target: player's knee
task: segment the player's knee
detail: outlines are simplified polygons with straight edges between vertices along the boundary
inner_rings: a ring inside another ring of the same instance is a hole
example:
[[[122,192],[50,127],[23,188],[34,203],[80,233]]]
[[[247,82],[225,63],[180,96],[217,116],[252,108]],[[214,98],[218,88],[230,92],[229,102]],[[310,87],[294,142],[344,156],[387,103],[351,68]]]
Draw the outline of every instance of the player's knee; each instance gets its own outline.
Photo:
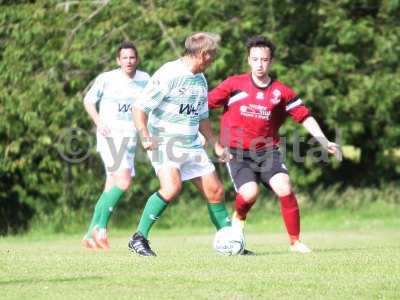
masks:
[[[257,184],[245,184],[239,189],[239,193],[243,199],[245,201],[251,203],[255,202],[257,198],[259,193],[259,189]]]
[[[289,176],[286,174],[279,173],[274,176],[270,179],[269,183],[274,192],[280,197],[288,195],[293,192],[292,191],[292,187],[290,181]]]
[[[223,200],[224,196],[224,189],[222,184],[219,184],[213,188],[208,194],[207,192],[207,199],[209,203],[219,203]]]
[[[280,184],[282,185],[278,185],[275,189],[276,194],[280,197],[283,197],[288,195],[292,193],[292,188],[290,184]]]
[[[121,178],[117,180],[116,185],[121,189],[125,191],[126,191],[130,188],[131,184],[131,179],[129,178]]]
[[[222,184],[220,184],[216,189],[215,193],[216,201],[221,202],[224,197],[224,189]]]
[[[169,202],[176,198],[179,194],[182,188],[182,185],[180,184],[174,184],[176,185],[166,187],[162,187],[159,192],[166,201]]]
[[[252,203],[256,201],[258,195],[258,191],[256,190],[248,190],[250,191],[240,192],[239,193],[243,199],[243,200],[247,202]]]

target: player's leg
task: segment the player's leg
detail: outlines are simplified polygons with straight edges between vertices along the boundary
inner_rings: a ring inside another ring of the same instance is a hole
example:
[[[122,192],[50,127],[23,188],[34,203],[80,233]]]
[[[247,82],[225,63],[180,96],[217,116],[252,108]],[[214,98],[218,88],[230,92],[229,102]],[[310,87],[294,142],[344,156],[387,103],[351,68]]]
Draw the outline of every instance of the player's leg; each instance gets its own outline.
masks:
[[[258,183],[254,181],[250,181],[241,185],[235,198],[235,210],[232,216],[232,226],[241,232],[245,241],[245,232],[244,234],[245,220],[248,213],[258,197],[259,191]],[[255,253],[245,248],[243,255],[254,255]],[[236,178],[240,178],[237,175]],[[245,177],[249,178],[248,176]]]
[[[232,217],[232,226],[241,232],[245,241],[244,226],[245,228],[245,220],[249,211],[256,201],[259,193],[258,181],[259,179],[251,165],[252,160],[247,158],[239,158],[234,155],[234,158],[226,164],[227,169],[236,192],[234,210]],[[252,251],[245,249],[242,255],[255,255]]]
[[[133,175],[131,169],[125,169],[112,173],[111,178],[106,188],[107,194],[102,206],[102,213],[99,222],[97,224],[99,228],[107,228],[107,225],[110,218],[111,214],[128,189],[130,188],[131,183],[131,179]]]
[[[129,188],[131,183],[132,170],[128,169],[125,169],[114,173],[109,174],[108,173],[104,190],[96,204],[91,222],[88,229],[85,239],[94,239],[96,243],[101,249],[109,249],[109,244],[106,231],[107,226],[111,215],[118,203],[123,197],[125,193]]]
[[[129,188],[131,184],[131,179],[134,174],[132,169],[124,169],[113,173],[109,176],[111,180],[107,180],[106,187],[106,191],[101,203],[99,217],[94,226],[93,231],[93,237],[96,243],[100,248],[105,249],[109,249],[109,242],[107,234],[107,226],[111,216],[113,212],[117,206],[119,202],[124,196],[126,192]]]
[[[96,225],[99,221],[101,217],[102,208],[101,210],[101,208],[105,199],[107,195],[107,191],[111,186],[113,181],[111,175],[107,175],[104,189],[97,202],[95,206],[92,218],[88,228],[87,232],[81,242],[82,245],[87,248],[95,250],[98,249],[98,245],[96,243],[93,238],[93,231]]]
[[[297,201],[295,196],[292,190],[288,174],[281,173],[277,173],[269,180],[269,184],[271,188],[280,199],[281,211],[287,230],[291,244],[295,241],[299,240],[300,228],[300,220],[299,209]]]
[[[202,193],[206,199],[208,203],[208,209],[210,218],[217,230],[221,229],[221,228],[233,225],[231,221],[223,199],[224,193],[223,186],[215,172],[199,177],[192,179],[192,181],[196,186]],[[254,252],[244,249],[242,255],[254,255]],[[241,226],[238,228],[243,236],[244,240],[243,226]]]
[[[145,238],[147,238],[151,227],[155,222],[161,215],[169,203],[174,200],[181,190],[182,186],[181,176],[179,169],[175,168],[164,168],[159,170],[158,176],[160,183],[160,188],[155,194],[151,195],[147,201],[140,220],[137,231],[141,233]]]
[[[109,145],[105,143],[104,138],[100,138],[99,146],[100,145],[99,151],[105,168],[107,176],[104,190],[99,199],[95,207],[94,213],[85,238],[93,239],[100,248],[108,250],[109,246],[106,229],[111,215],[118,203],[123,197],[125,193],[129,188],[131,183],[131,178],[135,175],[134,162],[136,139],[131,137],[127,145],[123,145],[124,137],[114,137],[113,142],[119,147],[116,153],[120,156],[116,157],[111,151]]]
[[[247,215],[251,208],[255,203],[259,193],[258,179],[255,173],[250,164],[249,159],[240,159],[234,158],[226,164],[229,173],[235,189],[237,193],[235,199],[235,211],[232,218],[232,221],[235,225],[238,224],[242,227],[244,226],[244,220],[246,219]]]
[[[277,150],[266,152],[263,162],[260,165],[260,177],[261,181],[265,186],[269,185],[274,192],[280,199],[281,213],[288,233],[291,246],[301,244],[302,246],[299,252],[308,252],[310,251],[306,245],[299,243],[300,233],[300,218],[299,209],[296,197],[292,189],[287,169],[283,162],[282,154]]]
[[[215,168],[204,149],[190,149],[180,153],[181,157],[185,157],[185,160],[180,169],[181,171],[183,181],[191,180],[203,195],[207,201],[210,218],[217,230],[223,227],[230,226],[230,219],[223,200],[224,192],[222,184],[215,172]]]
[[[169,203],[176,198],[176,196],[180,193],[182,186],[181,175],[178,168],[165,167],[158,170],[158,177],[160,181],[160,187],[159,191],[151,195],[148,199],[142,214],[135,234],[131,238],[128,245],[129,249],[143,256],[154,256],[156,255],[149,246],[148,237],[150,230],[154,223],[159,219]]]
[[[207,201],[208,210],[209,212],[210,218],[217,230],[227,226],[231,226],[229,215],[224,202],[223,203],[224,191],[223,186],[221,182],[216,175],[215,171],[200,177],[193,178],[192,181],[198,189],[203,195]]]
[[[241,185],[236,196],[235,201],[235,211],[234,216],[238,219],[244,221],[246,218],[249,211],[256,201],[259,194],[259,190],[258,183],[254,181],[250,181]]]
[[[304,244],[300,242],[300,216],[298,204],[297,200],[292,188],[288,174],[282,173],[277,173],[268,181],[272,189],[279,198],[281,207],[281,213],[288,233],[292,251],[297,252],[305,253],[310,252],[310,249]]]

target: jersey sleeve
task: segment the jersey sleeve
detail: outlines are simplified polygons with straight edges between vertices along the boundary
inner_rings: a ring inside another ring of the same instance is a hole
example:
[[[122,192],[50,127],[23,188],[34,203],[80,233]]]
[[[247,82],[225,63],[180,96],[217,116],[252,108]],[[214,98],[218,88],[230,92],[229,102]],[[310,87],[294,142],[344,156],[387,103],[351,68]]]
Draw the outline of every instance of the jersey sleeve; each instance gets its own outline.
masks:
[[[103,93],[105,85],[105,79],[103,74],[97,76],[93,84],[90,88],[86,95],[85,94],[84,101],[86,103],[96,103],[102,99]]]
[[[222,82],[208,93],[208,107],[211,109],[218,108],[224,106],[228,101],[231,95],[232,91],[231,81],[230,77],[228,78]]]
[[[158,107],[162,101],[169,91],[169,85],[165,75],[166,75],[164,70],[160,69],[150,78],[142,92],[140,96],[140,99],[136,102],[134,106],[139,108],[147,113],[148,113]]]
[[[300,123],[304,121],[309,115],[310,117],[310,112],[298,95],[289,87],[285,86],[283,86],[283,93],[285,101],[285,107],[286,113],[290,115],[295,122]]]
[[[201,108],[199,112],[199,119],[201,120],[210,118],[209,117],[209,111],[207,101],[205,101]]]
[[[206,92],[204,96],[204,101],[203,101],[199,111],[199,119],[200,121],[206,119],[210,118],[209,117],[208,99],[207,92]],[[208,89],[208,86],[206,78],[205,78],[203,74],[203,78],[205,87],[205,91],[209,90]]]

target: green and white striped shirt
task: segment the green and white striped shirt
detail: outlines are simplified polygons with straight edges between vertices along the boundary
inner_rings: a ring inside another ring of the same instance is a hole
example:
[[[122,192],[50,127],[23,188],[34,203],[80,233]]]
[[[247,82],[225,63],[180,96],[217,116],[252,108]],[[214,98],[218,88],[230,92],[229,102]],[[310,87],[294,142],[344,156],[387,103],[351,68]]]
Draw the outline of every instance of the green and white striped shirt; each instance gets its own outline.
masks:
[[[208,110],[207,93],[208,89],[206,79],[202,73],[194,74],[185,66],[181,59],[166,63],[153,75],[143,91],[142,96],[134,105],[149,114],[148,128],[152,136],[157,138],[160,145],[166,145],[181,148],[193,149],[202,148],[201,141],[199,135],[199,124],[201,120],[207,119],[209,114]]]

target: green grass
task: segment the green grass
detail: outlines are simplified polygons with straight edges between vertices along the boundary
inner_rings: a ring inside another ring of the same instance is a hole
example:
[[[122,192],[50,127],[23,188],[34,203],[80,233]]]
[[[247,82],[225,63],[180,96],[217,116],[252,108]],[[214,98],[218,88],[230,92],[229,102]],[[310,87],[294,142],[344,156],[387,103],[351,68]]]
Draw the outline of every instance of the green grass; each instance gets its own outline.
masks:
[[[159,256],[155,258],[138,257],[127,251],[127,240],[131,232],[124,230],[111,230],[111,250],[107,252],[89,252],[79,246],[81,235],[41,235],[37,233],[0,239],[0,299],[292,299],[400,299],[400,238],[398,210],[389,207],[385,216],[382,208],[370,207],[356,213],[342,210],[319,212],[309,212],[303,216],[303,238],[314,251],[308,255],[290,254],[280,218],[275,215],[256,222],[249,222],[247,229],[247,247],[259,254],[254,257],[226,257],[216,254],[211,247],[213,232],[211,226],[164,229],[155,228],[152,237],[152,246]]]

